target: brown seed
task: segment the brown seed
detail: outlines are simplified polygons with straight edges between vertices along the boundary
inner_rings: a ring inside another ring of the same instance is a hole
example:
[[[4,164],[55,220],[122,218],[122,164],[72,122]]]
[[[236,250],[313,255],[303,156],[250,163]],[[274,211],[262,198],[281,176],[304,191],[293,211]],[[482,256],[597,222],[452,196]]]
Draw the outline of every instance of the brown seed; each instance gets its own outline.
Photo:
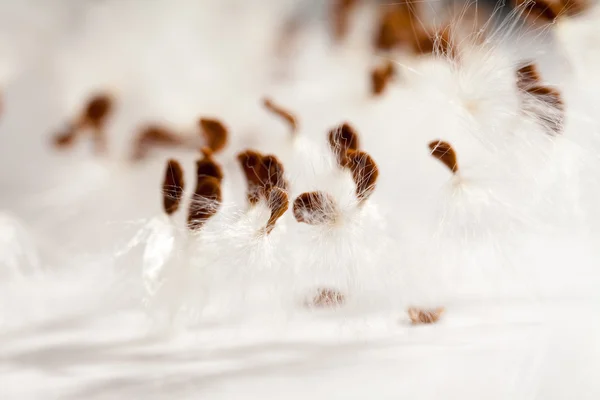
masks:
[[[208,148],[202,148],[204,157],[196,161],[197,171],[197,176],[199,180],[205,177],[212,177],[216,179],[220,182],[223,178],[223,174],[221,166],[213,159],[212,154]]]
[[[293,205],[293,215],[298,222],[305,223],[311,225],[322,225],[335,223],[339,212],[335,199],[330,195],[321,191],[316,191],[314,192],[307,192],[303,193],[296,198]]]
[[[376,96],[383,93],[389,81],[393,78],[396,73],[395,66],[391,61],[387,61],[386,63],[373,69],[371,73],[372,94]]]
[[[288,197],[287,192],[280,188],[275,187],[270,190],[268,197],[268,205],[271,210],[271,214],[266,226],[266,234],[269,235],[274,228],[277,221],[287,210],[289,206],[289,201]]]
[[[527,63],[519,68],[517,71],[517,85],[520,89],[525,90],[532,85],[541,83],[541,77],[538,71],[537,66],[533,63]]]
[[[105,123],[107,118],[112,110],[112,100],[110,96],[106,94],[98,94],[91,98],[86,107],[84,114],[84,118],[88,126],[98,129],[102,128]]]
[[[275,104],[271,99],[265,98],[263,101],[265,108],[286,121],[290,126],[292,132],[294,135],[297,131],[298,126],[297,123],[297,119],[290,112]]]
[[[220,151],[226,146],[228,133],[226,127],[219,121],[215,119],[202,118],[199,122],[202,132],[207,142],[207,146],[215,153]]]
[[[332,9],[332,20],[334,36],[337,40],[341,40],[346,36],[348,29],[349,18],[352,11],[356,4],[357,0],[332,0],[333,4]]]
[[[364,151],[356,150],[351,150],[346,153],[345,165],[352,173],[353,178],[356,185],[356,196],[360,203],[366,201],[371,195],[375,188],[379,173],[378,167],[371,156]]]
[[[221,167],[213,160],[211,149],[203,149],[203,158],[197,161],[197,182],[190,206],[188,216],[188,228],[193,231],[201,229],[205,222],[210,218],[216,214],[222,202],[221,189],[221,181],[223,176]]]
[[[317,290],[317,294],[313,297],[312,301],[308,304],[309,306],[322,308],[329,307],[337,307],[342,305],[345,301],[345,296],[339,291],[335,289],[327,288],[321,288]]]
[[[382,13],[380,16],[375,42],[375,47],[380,50],[390,50],[400,45],[409,43],[413,34],[413,27],[420,25],[414,21],[414,5],[407,2],[392,4],[382,8]]]
[[[207,220],[216,214],[222,202],[220,181],[216,178],[211,176],[206,176],[198,180],[189,210],[188,217],[188,228],[193,231],[200,230]]]
[[[53,142],[56,147],[67,147],[73,144],[76,138],[82,134],[85,129],[90,129],[94,145],[94,149],[96,153],[104,153],[107,149],[107,143],[104,129],[105,129],[106,122],[112,111],[113,106],[113,102],[110,96],[106,94],[96,94],[87,102],[79,117],[71,123],[66,131],[60,133],[54,137]]]
[[[434,309],[422,309],[414,307],[408,308],[408,314],[410,318],[413,325],[424,324],[431,324],[437,322],[445,311],[446,310],[442,307]]]
[[[339,165],[344,165],[345,163],[346,153],[350,150],[359,150],[359,137],[355,130],[347,123],[345,123],[334,129],[330,130],[328,138],[330,147],[336,156]]]
[[[184,139],[164,126],[153,124],[145,127],[141,130],[134,142],[133,159],[139,160],[147,156],[151,149],[155,147],[172,148],[181,146],[185,143]]]
[[[247,195],[249,203],[253,205],[262,199],[268,200],[268,193],[273,187],[277,187],[286,190],[288,185],[286,180],[283,166],[279,160],[273,155],[268,155],[264,156],[258,152],[251,150],[247,150],[238,154],[237,158],[246,178],[247,184]]]
[[[445,165],[454,173],[458,172],[458,167],[456,154],[454,150],[450,144],[443,141],[437,140],[429,143],[429,147],[431,151],[431,155],[438,159]]]
[[[66,130],[55,135],[52,140],[55,147],[60,148],[64,148],[72,146],[75,140],[77,135],[72,126],[69,126]]]
[[[527,114],[535,115],[549,134],[554,135],[561,133],[564,120],[564,111],[565,107],[560,92],[555,89],[543,84],[541,77],[535,64],[530,63],[523,66],[517,70],[517,86],[519,90],[527,95],[530,99],[534,99],[534,102],[527,101],[528,98],[523,99],[522,104],[523,111]],[[544,106],[540,109],[539,104]]]
[[[163,197],[163,206],[166,213],[170,215],[177,211],[183,196],[184,184],[184,178],[183,171],[179,162],[171,158],[167,163],[162,189]]]

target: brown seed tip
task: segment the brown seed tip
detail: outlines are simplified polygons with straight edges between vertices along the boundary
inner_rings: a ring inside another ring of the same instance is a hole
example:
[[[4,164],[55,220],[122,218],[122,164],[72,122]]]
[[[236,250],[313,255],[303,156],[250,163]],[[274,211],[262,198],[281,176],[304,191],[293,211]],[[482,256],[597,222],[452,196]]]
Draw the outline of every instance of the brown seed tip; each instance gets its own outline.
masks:
[[[317,191],[313,192],[306,192],[298,196],[295,200],[293,206],[293,214],[296,220],[301,223],[305,223],[311,225],[322,225],[335,223],[339,213],[335,199],[330,195],[321,191]]]
[[[184,140],[179,136],[166,127],[154,124],[151,124],[141,129],[134,142],[133,147],[133,154],[132,158],[135,160],[140,160],[146,157],[153,147],[158,147],[171,148],[180,146],[184,144]]]
[[[520,67],[517,71],[517,86],[519,90],[527,95],[522,103],[522,107],[526,114],[535,115],[541,124],[549,134],[554,135],[561,133],[564,120],[564,103],[560,92],[554,88],[544,85],[541,77],[535,64],[530,63]],[[534,101],[527,101],[532,98]]]
[[[411,321],[413,325],[424,324],[431,324],[437,322],[445,311],[444,307],[440,307],[435,309],[422,309],[414,307],[408,308],[408,314]]]
[[[379,173],[378,167],[372,157],[366,152],[358,150],[351,150],[346,153],[345,166],[347,168],[351,171],[356,187],[356,196],[360,203],[362,203],[368,199],[374,191]]]
[[[346,153],[351,150],[359,150],[359,137],[355,130],[347,123],[343,123],[343,124],[334,129],[330,130],[328,138],[330,147],[337,158],[339,166],[345,164]]]
[[[378,27],[376,34],[375,45],[377,49],[384,50],[390,50],[398,46],[409,42],[413,34],[413,25],[415,24],[413,12],[410,2],[403,2],[390,5],[382,8],[382,13],[379,18]]]
[[[437,140],[429,143],[429,147],[431,151],[431,155],[439,160],[451,170],[454,174],[458,172],[458,167],[456,154],[454,150],[450,144],[443,141]]]
[[[287,210],[289,206],[289,201],[288,197],[287,192],[280,188],[276,187],[270,190],[268,197],[268,205],[271,210],[271,213],[265,229],[267,235],[271,233],[274,228],[277,221]]]
[[[287,191],[287,183],[285,176],[283,165],[274,155],[264,155],[253,150],[247,150],[238,154],[237,158],[246,178],[247,184],[247,195],[249,203],[253,205],[262,199],[268,200],[268,194],[273,187],[278,187]]]
[[[170,215],[177,211],[183,196],[184,184],[184,177],[182,168],[178,161],[172,159],[168,160],[162,187],[163,199],[163,206],[166,213]]]
[[[382,94],[387,86],[389,81],[395,76],[396,72],[395,66],[391,61],[387,61],[386,63],[377,67],[372,70],[371,74],[372,94],[376,96]]]
[[[88,125],[97,129],[102,128],[107,118],[111,114],[113,103],[112,98],[107,94],[97,94],[90,99],[85,109],[83,117]]]
[[[226,127],[219,121],[215,119],[201,118],[199,122],[202,132],[207,142],[207,146],[215,153],[221,150],[226,146],[227,142],[227,136],[228,136]]]
[[[285,120],[290,126],[292,133],[294,134],[297,132],[298,126],[296,117],[291,113],[280,106],[276,104],[269,98],[265,98],[263,101],[265,108],[279,117]]]
[[[58,148],[64,148],[72,146],[76,138],[76,133],[71,126],[68,129],[55,135],[52,140],[53,145]]]
[[[525,90],[529,86],[541,83],[541,77],[538,71],[538,69],[535,63],[527,63],[520,67],[517,71],[517,86],[521,89]]]
[[[197,178],[200,180],[206,177],[212,177],[221,182],[223,178],[223,174],[221,166],[215,161],[211,154],[204,154],[204,157],[196,161],[197,171]]]
[[[345,300],[345,296],[339,291],[335,289],[327,288],[319,288],[314,296],[311,300],[307,305],[310,307],[326,308],[331,307],[338,307],[344,304]]]
[[[346,35],[348,30],[349,20],[350,15],[353,9],[356,4],[356,0],[333,0],[332,13],[333,32],[336,39],[339,40],[343,39]]]

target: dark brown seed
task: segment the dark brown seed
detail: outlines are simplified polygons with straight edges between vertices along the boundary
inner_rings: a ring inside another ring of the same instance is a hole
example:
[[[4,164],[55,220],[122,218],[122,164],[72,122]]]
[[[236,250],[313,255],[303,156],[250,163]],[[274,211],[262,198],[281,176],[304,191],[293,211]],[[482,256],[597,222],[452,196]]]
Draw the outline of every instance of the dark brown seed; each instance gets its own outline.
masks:
[[[111,97],[106,94],[97,94],[90,98],[86,105],[77,119],[72,122],[67,130],[56,135],[53,142],[56,147],[67,147],[73,144],[76,138],[82,134],[85,129],[90,129],[94,145],[94,149],[96,153],[104,153],[107,149],[107,142],[105,132],[105,128],[106,122],[112,111],[113,106]]]
[[[305,223],[311,225],[318,225],[331,224],[335,222],[338,215],[338,209],[334,198],[327,193],[319,191],[307,192],[300,195],[295,199],[293,206],[293,215],[298,222]]]
[[[102,128],[107,118],[112,110],[112,100],[110,96],[106,94],[98,94],[90,99],[86,107],[84,114],[84,118],[87,124],[88,125],[96,129]]]
[[[517,86],[520,91],[534,100],[533,104],[526,98],[523,99],[522,104],[523,111],[527,114],[535,115],[549,134],[554,135],[561,133],[564,120],[564,110],[565,108],[560,91],[543,84],[541,77],[535,64],[531,63],[525,65],[517,70]],[[544,105],[541,110],[537,105]]]
[[[197,174],[198,180],[208,176],[215,178],[219,181],[222,181],[223,177],[222,169],[218,163],[214,160],[212,156],[212,152],[207,148],[203,148],[204,157],[196,162],[197,170]]]
[[[216,214],[222,202],[220,181],[212,176],[206,176],[201,179],[199,179],[190,205],[188,216],[188,228],[193,231],[201,229],[208,219]]]
[[[277,221],[287,210],[289,206],[289,201],[288,197],[287,192],[280,188],[275,187],[270,190],[268,200],[268,205],[271,210],[271,214],[266,226],[266,234],[269,235],[274,228]]]
[[[387,61],[385,64],[377,67],[372,70],[371,74],[372,94],[376,96],[382,94],[387,86],[388,82],[395,76],[396,72],[394,64],[390,61]]]
[[[344,123],[335,129],[330,130],[328,138],[330,147],[336,156],[339,165],[345,164],[346,153],[351,150],[359,150],[359,137],[355,130],[347,123]]]
[[[437,140],[429,143],[429,147],[431,151],[431,155],[438,159],[445,165],[454,173],[458,172],[458,167],[456,154],[453,148],[449,143]]]
[[[541,77],[538,71],[537,66],[533,63],[527,63],[519,68],[517,71],[517,85],[520,89],[525,90],[529,87],[533,85],[541,83]]]
[[[434,309],[422,309],[414,307],[408,308],[408,314],[411,321],[413,325],[424,324],[431,324],[437,322],[445,311],[442,307]]]
[[[162,187],[163,199],[163,206],[167,215],[171,215],[178,210],[183,195],[184,187],[184,178],[183,171],[179,162],[173,159],[168,160]]]
[[[202,118],[199,122],[202,132],[207,142],[207,146],[215,153],[221,151],[226,145],[228,136],[226,127],[219,121],[215,119]]]
[[[345,296],[339,291],[335,289],[325,288],[318,289],[316,294],[308,305],[312,307],[324,308],[327,307],[337,307],[343,305],[345,301]]]
[[[292,113],[277,105],[270,99],[266,98],[263,101],[265,108],[279,117],[285,120],[290,126],[292,132],[294,135],[297,131],[298,126],[297,124],[297,120]]]
[[[365,152],[358,150],[351,150],[346,153],[345,165],[344,166],[350,170],[356,185],[356,194],[357,198],[361,203],[367,200],[371,195],[375,188],[379,173],[378,167],[371,156]]]
[[[409,43],[413,34],[414,26],[419,26],[418,22],[415,24],[412,6],[409,2],[404,2],[390,5],[383,8],[380,17],[376,34],[375,47],[380,50],[390,50],[400,45]]]
[[[163,126],[153,124],[147,126],[142,129],[135,140],[134,144],[133,157],[135,160],[139,160],[147,156],[151,149],[155,147],[170,148],[182,146],[185,142],[184,139],[169,129]]]
[[[252,150],[248,150],[239,153],[237,157],[246,178],[247,184],[247,194],[248,200],[251,205],[255,204],[262,199],[268,200],[268,193],[273,187],[277,187],[286,190],[288,185],[285,179],[284,168],[280,161],[274,155],[264,155]]]

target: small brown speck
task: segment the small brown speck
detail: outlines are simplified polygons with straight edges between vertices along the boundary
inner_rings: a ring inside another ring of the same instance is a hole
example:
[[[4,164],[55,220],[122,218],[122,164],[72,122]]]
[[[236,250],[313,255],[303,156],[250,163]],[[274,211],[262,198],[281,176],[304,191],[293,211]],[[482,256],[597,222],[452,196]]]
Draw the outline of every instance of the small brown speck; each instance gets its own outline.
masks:
[[[316,191],[314,192],[307,192],[303,193],[296,198],[293,205],[293,215],[298,222],[305,223],[311,225],[318,225],[331,224],[335,222],[339,212],[334,198],[325,192]]]
[[[454,150],[450,144],[443,141],[437,140],[429,143],[429,147],[431,151],[431,155],[439,160],[451,170],[454,174],[458,171],[458,167],[456,154]]]
[[[422,309],[414,307],[408,308],[408,314],[411,321],[413,325],[424,324],[429,324],[436,323],[440,318],[445,311],[446,310],[442,307],[434,309]]]
[[[70,126],[64,131],[59,133],[53,137],[53,143],[55,147],[60,148],[64,148],[72,146],[75,140],[77,135],[72,126]]]
[[[183,195],[184,185],[184,178],[183,171],[179,162],[171,158],[167,163],[162,189],[163,197],[163,206],[167,215],[171,215],[178,210]]]
[[[283,108],[275,104],[271,99],[265,98],[263,101],[265,108],[279,117],[285,120],[290,126],[292,132],[294,135],[297,131],[298,126],[296,117],[291,113]]]
[[[387,61],[385,64],[377,67],[372,70],[371,74],[372,94],[377,96],[383,93],[389,82],[396,74],[396,70],[394,65],[391,61]]]
[[[202,118],[199,122],[202,132],[207,142],[207,146],[215,153],[221,151],[225,147],[227,143],[227,139],[228,135],[226,127],[219,121],[215,119]]]

